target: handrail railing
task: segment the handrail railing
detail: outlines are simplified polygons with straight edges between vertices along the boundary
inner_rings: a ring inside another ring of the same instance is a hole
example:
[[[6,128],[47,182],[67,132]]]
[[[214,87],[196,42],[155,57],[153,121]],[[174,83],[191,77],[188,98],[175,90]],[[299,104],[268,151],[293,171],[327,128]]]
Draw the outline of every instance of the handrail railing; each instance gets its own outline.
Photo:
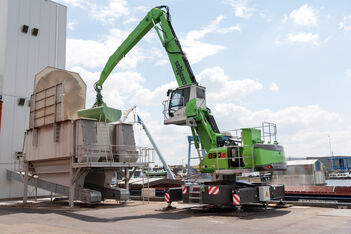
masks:
[[[76,146],[76,157],[79,162],[129,162],[154,163],[154,150],[153,148],[137,146],[127,145],[95,145],[88,144],[86,145],[80,145]]]
[[[184,107],[185,105],[184,101],[184,97],[179,97],[181,98],[173,98],[170,100],[171,99],[165,100],[162,102],[164,109],[163,111],[164,119],[167,120],[170,118],[169,114],[170,106],[170,102],[172,102],[178,100],[180,104],[178,105],[171,106],[174,108],[175,107]],[[174,112],[178,110],[178,109],[174,111]]]
[[[276,124],[268,122],[263,122],[261,126],[257,127],[252,127],[252,128],[261,130],[261,136],[264,142],[267,142],[272,143],[276,141],[277,129]],[[238,129],[234,129],[228,130],[223,131],[223,133],[229,133],[231,138],[235,140],[242,140],[241,131],[242,133],[242,128]]]

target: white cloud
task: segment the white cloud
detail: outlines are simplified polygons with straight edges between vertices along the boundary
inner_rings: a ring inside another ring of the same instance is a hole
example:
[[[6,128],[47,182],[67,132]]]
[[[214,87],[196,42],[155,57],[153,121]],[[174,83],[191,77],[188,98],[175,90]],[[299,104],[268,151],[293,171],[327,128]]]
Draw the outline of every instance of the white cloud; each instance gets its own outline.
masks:
[[[105,24],[112,24],[119,18],[128,16],[128,18],[125,18],[123,21],[125,24],[133,22],[137,20],[136,18],[131,16],[131,12],[129,8],[126,0],[109,0],[106,4],[101,1],[97,1],[97,3],[93,3],[89,1],[81,0],[58,0],[60,3],[74,7],[78,7],[86,10],[90,17]],[[142,7],[137,7],[133,10],[141,11],[145,8],[141,6]]]
[[[84,8],[86,5],[86,1],[84,0],[60,0],[57,2],[64,4],[64,5],[68,5],[74,7]]]
[[[179,164],[187,160],[187,151],[188,145],[187,136],[191,135],[190,127],[184,127],[172,125],[164,125],[163,120],[154,120],[163,114],[159,113],[152,113],[149,118],[144,116],[145,111],[141,112],[141,116],[158,147],[160,151],[164,156],[165,160],[168,164]],[[135,131],[137,145],[147,146],[152,147],[150,143],[143,130],[139,126],[139,130]],[[155,154],[156,162],[159,162],[157,154],[156,156]]]
[[[142,106],[144,101],[142,98],[139,102],[133,103],[130,102],[130,98],[134,96],[136,92],[143,89],[143,85],[142,84],[145,80],[140,73],[132,71],[126,71],[124,72],[115,72],[111,74],[109,78],[105,81],[103,92],[104,98],[106,102],[118,108],[125,109],[129,108],[133,104]]]
[[[156,63],[155,65],[160,65],[169,64],[169,62],[170,64],[169,59],[159,59]]]
[[[291,12],[289,16],[293,21],[296,25],[309,26],[316,26],[318,23],[318,17],[312,7],[311,7],[306,4],[297,9],[296,9]]]
[[[132,24],[136,22],[138,22],[138,18],[134,17],[130,17],[122,22],[124,23],[122,24],[129,25],[127,24]]]
[[[318,43],[319,38],[318,34],[308,33],[303,32],[299,33],[289,33],[287,36],[287,40],[292,43],[309,43],[314,45],[317,46],[319,45],[319,41]]]
[[[272,82],[269,87],[270,90],[273,91],[279,91],[279,86],[274,82]]]
[[[216,45],[208,43],[206,43],[198,41],[194,41],[190,42],[184,41],[183,46],[185,52],[191,64],[194,64],[199,62],[205,58],[213,55],[217,53],[225,48],[225,46],[220,45]]]
[[[257,9],[248,6],[248,2],[250,1],[244,0],[224,0],[223,2],[227,3],[227,4],[231,5],[234,10],[234,13],[236,17],[243,18],[250,18],[256,10]]]
[[[67,67],[80,66],[91,69],[104,67],[108,59],[115,51],[120,44],[126,39],[130,32],[128,31],[114,28],[109,31],[107,35],[101,36],[99,40],[88,40],[68,38],[66,51],[67,55]],[[240,31],[240,27],[237,25],[226,27],[218,27],[224,18],[223,16],[219,16],[207,26],[199,30],[195,30],[187,33],[185,39],[180,41],[188,57],[189,61],[193,64],[198,62],[207,57],[215,54],[226,47],[220,45],[212,44],[200,41],[208,34],[211,33],[223,34],[235,31]],[[135,68],[137,64],[146,60],[155,61],[155,65],[162,65],[168,63],[168,59],[161,46],[153,48],[147,46],[139,47],[137,44],[118,65],[120,68],[125,69]],[[158,40],[155,34],[150,33],[145,36],[143,41],[151,44]]]
[[[158,87],[153,90],[151,90],[147,88],[143,88],[136,90],[132,98],[131,96],[130,102],[133,104],[144,103],[141,105],[146,106],[160,106],[162,102],[166,99],[167,99],[166,94],[167,90],[170,89],[177,87],[177,85],[176,81],[173,81],[162,85]]]
[[[346,75],[350,78],[351,78],[351,69],[347,69],[345,72]]]
[[[146,13],[149,9],[145,6],[139,6],[137,7],[136,8],[135,6],[134,11],[142,12]]]
[[[75,27],[75,26],[77,23],[77,22],[74,18],[72,21],[68,22],[67,26],[69,30],[74,31]]]
[[[104,82],[102,93],[104,100],[109,106],[120,109],[128,109],[132,105],[130,101],[137,91],[143,89],[142,85],[145,79],[140,73],[133,71],[124,71],[122,72],[112,72],[108,79]],[[100,72],[91,72],[81,67],[78,66],[70,68],[71,71],[78,72],[87,85],[87,98],[86,102],[88,107],[92,106],[95,101],[95,97],[96,93],[93,87],[96,81],[97,82],[100,76]],[[144,102],[142,98],[139,103],[134,103],[139,105]]]
[[[328,135],[332,135],[334,154],[344,154],[351,151],[347,148],[351,143],[351,129],[343,129],[339,126],[344,126],[344,122],[342,121],[337,113],[333,113],[323,109],[319,105],[303,106],[297,106],[287,107],[277,111],[273,111],[268,109],[258,110],[251,110],[245,107],[217,100],[215,104],[209,105],[218,123],[220,130],[236,129],[237,128],[259,126],[262,121],[268,121],[276,123],[278,128],[277,141],[284,146],[286,155],[291,157],[302,156],[320,156],[329,154]],[[191,134],[188,127],[171,126],[162,124],[162,120],[157,120],[160,114],[154,112],[146,118],[143,118],[156,141],[167,162],[172,163],[179,163],[183,160],[186,160],[187,146],[186,136]],[[169,142],[177,142],[177,144],[169,144]],[[148,144],[146,139],[143,144]]]
[[[185,51],[190,62],[194,64],[200,61],[206,57],[213,55],[217,53],[221,50],[225,48],[224,46],[207,43],[200,41],[200,39],[203,39],[207,34],[212,33],[222,34],[234,31],[240,31],[239,25],[235,25],[228,27],[223,28],[219,27],[220,21],[221,23],[225,16],[220,15],[213,21],[207,26],[199,30],[195,30],[187,33],[184,39],[180,41]]]
[[[240,27],[237,25],[225,28],[221,28],[220,29],[219,24],[223,21],[224,17],[223,15],[220,15],[208,25],[199,30],[195,30],[187,33],[186,36],[186,41],[196,41],[203,38],[204,37],[208,34],[211,33],[222,33],[220,34],[227,33],[233,31],[240,31]]]
[[[287,22],[288,20],[288,19],[287,15],[283,15],[285,16],[281,19],[281,21],[283,24]]]
[[[86,68],[95,68],[103,65],[107,60],[108,56],[106,56],[106,50],[103,43],[96,41],[91,40],[73,39],[67,39],[67,45],[66,52],[67,54],[66,59],[67,57],[66,63],[68,68],[75,66],[82,66]]]
[[[250,79],[236,80],[231,80],[220,67],[213,67],[203,71],[197,76],[201,83],[207,86],[207,102],[213,113],[221,130],[258,126],[263,121],[275,122],[278,126],[278,140],[285,148],[286,154],[291,156],[324,155],[328,153],[327,140],[327,135],[332,135],[335,143],[335,154],[349,152],[347,148],[351,143],[351,129],[342,129],[337,126],[351,126],[343,122],[338,114],[326,110],[317,105],[303,106],[290,106],[277,111],[273,111],[269,109],[253,110],[237,104],[239,100],[263,89],[263,84]],[[163,125],[162,102],[166,97],[167,89],[176,87],[176,81],[162,84],[154,88],[145,88],[148,77],[143,77],[140,73],[132,71],[118,72],[114,71],[103,87],[104,101],[112,107],[125,110],[136,104],[137,111],[145,122],[168,163],[174,164],[186,160],[187,150],[187,143],[186,136],[191,134],[188,127]],[[91,106],[95,100],[95,92],[92,85],[99,79],[100,72],[90,72],[80,67],[74,67],[70,70],[78,72],[87,84],[87,108]],[[135,132],[135,137],[138,145],[151,146],[143,131],[136,125]],[[169,144],[169,142],[177,142],[177,144]]]
[[[259,12],[259,16],[268,23],[272,22],[272,17],[269,11],[265,10]]]
[[[206,69],[196,76],[199,83],[207,88],[207,99],[214,103],[225,100],[229,102],[232,100],[239,100],[251,94],[259,91],[263,89],[263,85],[261,83],[251,79],[246,78],[242,80],[232,80],[225,74],[223,69],[219,67],[215,67]],[[145,79],[137,79],[138,75],[128,72],[127,74],[135,77],[131,79],[122,76],[124,73],[113,74],[109,80],[115,80],[117,83],[113,85],[108,84],[108,86],[123,87],[129,85],[131,80],[135,84],[132,89],[126,89],[128,96],[129,94],[128,100],[131,105],[136,105],[142,103],[143,106],[159,106],[162,101],[166,99],[166,90],[177,87],[176,81],[169,82],[153,89],[142,87],[142,84]],[[112,78],[114,77],[120,77],[119,79],[127,80],[127,84],[120,86],[116,84],[120,81],[117,79]]]
[[[349,31],[351,31],[351,15],[347,16],[345,16],[341,22],[339,24],[339,29],[340,29],[344,30],[348,32]]]
[[[344,154],[351,151],[348,146],[351,142],[351,130],[349,126],[346,130],[344,127],[349,125],[342,120],[338,113],[329,112],[317,105],[301,106],[290,106],[277,111],[273,111],[269,109],[253,110],[231,103],[218,103],[212,106],[213,113],[221,130],[235,129],[245,127],[259,126],[261,122],[266,121],[276,123],[278,128],[278,132],[277,139],[280,144],[284,146],[286,155],[289,156],[316,156],[327,155],[329,151],[327,143],[328,139],[328,134],[335,136],[335,141],[340,140],[340,144],[334,146],[338,149],[339,153]]]
[[[285,38],[282,39],[280,36],[277,37],[274,42],[276,45],[287,44],[292,44],[290,45],[299,44],[311,44],[315,46],[319,46],[320,44],[319,39],[319,35],[317,34],[309,33],[305,32],[302,32],[298,33],[291,33],[287,34]]]
[[[67,55],[67,67],[80,66],[91,69],[96,68],[102,68],[106,63],[109,57],[114,53],[117,48],[124,40],[129,34],[129,32],[123,30],[115,29],[111,29],[107,35],[103,37],[98,41],[90,40],[76,39],[68,38],[66,51]],[[119,68],[126,69],[135,68],[137,64],[146,60],[153,61],[163,57],[159,50],[150,48],[142,48],[136,45],[121,61],[118,65]]]
[[[197,78],[201,85],[207,87],[207,92],[206,96],[208,101],[215,103],[218,101],[223,102],[225,99],[227,103],[234,100],[238,100],[250,94],[258,91],[263,89],[263,85],[261,83],[251,79],[246,78],[242,80],[234,80],[230,79],[226,74],[225,76],[224,70],[220,67],[215,67],[206,69],[199,74]]]
[[[238,121],[242,126],[246,126],[252,124],[263,121],[268,121],[277,123],[279,125],[285,125],[289,130],[291,126],[299,128],[304,127],[314,128],[319,127],[323,122],[339,122],[340,118],[338,114],[328,112],[317,105],[303,106],[305,107],[295,106],[287,107],[279,111],[274,112],[274,111],[267,109],[257,111],[253,111],[241,106],[236,105],[231,103],[216,103],[214,110],[224,116],[239,116]],[[230,127],[227,122],[225,127]]]
[[[110,0],[107,6],[103,5],[90,4],[90,13],[93,18],[104,23],[105,24],[110,24],[114,23],[117,19],[123,16],[128,16],[130,13],[127,2],[126,0]]]

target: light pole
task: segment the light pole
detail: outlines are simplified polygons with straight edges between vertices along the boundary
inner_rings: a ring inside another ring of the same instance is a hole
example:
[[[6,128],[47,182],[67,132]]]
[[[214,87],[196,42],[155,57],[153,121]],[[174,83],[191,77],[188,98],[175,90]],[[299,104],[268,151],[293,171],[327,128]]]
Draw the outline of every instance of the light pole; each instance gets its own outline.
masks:
[[[332,150],[331,146],[331,142],[330,135],[328,135],[329,140],[330,154],[332,158],[334,156]]]

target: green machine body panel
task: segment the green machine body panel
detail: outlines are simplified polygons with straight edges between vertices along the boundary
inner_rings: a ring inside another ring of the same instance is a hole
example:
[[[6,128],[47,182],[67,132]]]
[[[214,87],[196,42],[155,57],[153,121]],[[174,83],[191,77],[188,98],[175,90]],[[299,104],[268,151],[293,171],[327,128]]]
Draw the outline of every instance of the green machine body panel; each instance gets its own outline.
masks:
[[[212,148],[200,162],[200,171],[203,173],[212,173],[217,170],[230,169],[246,169],[256,171],[286,170],[286,163],[285,159],[284,148],[276,142],[270,143],[271,142],[265,143],[262,139],[261,130],[256,128],[245,128],[241,130],[241,144],[236,146],[230,146],[218,148]]]
[[[242,129],[242,135],[243,149],[244,153],[243,155],[245,163],[246,168],[253,168],[253,164],[255,163],[254,156],[254,145],[257,143],[263,143],[263,141],[261,139],[261,131],[260,129],[250,128],[246,128]]]
[[[216,170],[218,170],[229,169],[228,156],[228,151],[227,147],[220,147],[218,148],[212,148],[206,155],[202,161],[201,159],[200,166],[200,171],[203,173],[212,173]]]
[[[285,155],[283,147],[281,145],[271,144],[256,144],[254,147],[254,160],[256,170],[262,171],[277,170],[285,170],[286,168],[285,159]]]

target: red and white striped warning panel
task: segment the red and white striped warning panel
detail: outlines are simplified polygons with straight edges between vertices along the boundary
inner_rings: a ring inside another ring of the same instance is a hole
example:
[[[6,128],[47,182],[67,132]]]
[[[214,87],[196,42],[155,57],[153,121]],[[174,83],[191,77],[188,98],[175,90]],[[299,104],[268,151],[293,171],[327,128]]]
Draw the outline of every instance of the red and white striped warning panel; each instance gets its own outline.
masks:
[[[183,187],[182,190],[182,194],[187,194],[187,187]]]
[[[208,194],[212,195],[216,195],[219,194],[219,186],[209,186],[208,189]]]
[[[170,202],[170,194],[169,193],[166,193],[164,194],[165,202]]]
[[[240,195],[238,194],[233,194],[233,204],[236,205],[240,205]]]

